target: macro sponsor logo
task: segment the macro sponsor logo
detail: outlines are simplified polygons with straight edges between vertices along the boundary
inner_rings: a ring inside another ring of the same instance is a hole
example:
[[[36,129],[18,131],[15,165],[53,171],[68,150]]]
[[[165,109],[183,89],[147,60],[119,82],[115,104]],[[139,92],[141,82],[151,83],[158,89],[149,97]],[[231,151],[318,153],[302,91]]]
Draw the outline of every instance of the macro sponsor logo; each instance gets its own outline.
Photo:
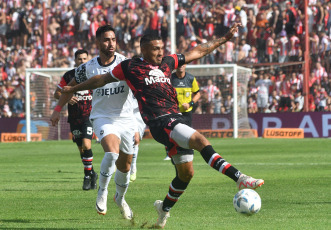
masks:
[[[96,91],[96,95],[99,96],[106,96],[113,95],[121,93],[125,93],[124,86],[118,86],[120,87],[112,88],[107,88],[97,89]]]
[[[77,96],[77,100],[80,101],[84,100],[82,101],[91,100],[92,100],[92,96],[90,95],[86,96]]]
[[[147,85],[158,83],[166,83],[171,84],[169,78],[165,77],[164,73],[162,71],[158,69],[154,69],[149,72],[149,77],[146,77],[145,80],[146,85]]]
[[[87,90],[83,90],[85,91],[78,91],[75,93],[75,97],[76,97],[78,101],[83,101],[92,100],[92,95],[89,95],[89,91]]]

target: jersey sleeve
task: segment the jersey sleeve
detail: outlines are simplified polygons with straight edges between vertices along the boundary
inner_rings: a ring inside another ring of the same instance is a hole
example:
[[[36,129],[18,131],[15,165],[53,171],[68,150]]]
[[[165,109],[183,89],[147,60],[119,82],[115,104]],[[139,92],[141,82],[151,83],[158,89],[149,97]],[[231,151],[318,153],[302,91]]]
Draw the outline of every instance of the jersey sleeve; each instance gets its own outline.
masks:
[[[59,82],[58,86],[61,90],[64,86],[67,86],[67,83],[64,77],[64,75],[61,79],[60,84]]]
[[[121,81],[122,81],[126,80],[122,67],[122,63],[124,62],[120,63],[109,73],[113,76],[111,77],[113,77],[118,80]]]
[[[199,88],[198,81],[197,83],[195,76],[194,79],[192,83],[192,91],[193,93],[197,93],[200,89]]]
[[[175,63],[174,61],[174,68],[172,69],[176,69],[180,66],[181,66],[185,64],[185,56],[182,54],[171,54],[173,55],[168,55],[170,56],[174,59]]]
[[[78,84],[87,80],[86,65],[85,63],[81,65],[77,68],[76,67],[75,74],[75,79]]]

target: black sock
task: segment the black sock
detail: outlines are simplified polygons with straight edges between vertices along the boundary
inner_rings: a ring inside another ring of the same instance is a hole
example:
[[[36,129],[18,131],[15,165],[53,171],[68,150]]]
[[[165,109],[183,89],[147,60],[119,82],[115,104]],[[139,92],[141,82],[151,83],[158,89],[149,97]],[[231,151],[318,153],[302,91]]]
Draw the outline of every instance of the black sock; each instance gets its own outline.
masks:
[[[237,181],[239,177],[241,174],[241,172],[234,167],[223,159],[219,154],[215,152],[215,151],[211,145],[209,145],[202,149],[202,151],[200,153],[204,159],[211,167],[220,172],[226,175],[235,181]]]
[[[173,207],[180,197],[183,194],[189,183],[184,182],[182,181],[176,176],[170,184],[168,193],[163,202],[163,211],[168,212]]]

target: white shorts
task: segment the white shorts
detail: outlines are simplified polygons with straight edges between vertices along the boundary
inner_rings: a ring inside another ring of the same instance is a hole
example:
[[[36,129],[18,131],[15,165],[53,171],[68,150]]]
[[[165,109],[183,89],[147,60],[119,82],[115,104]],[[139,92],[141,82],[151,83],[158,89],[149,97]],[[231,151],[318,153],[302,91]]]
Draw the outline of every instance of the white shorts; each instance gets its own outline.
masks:
[[[146,126],[143,120],[139,111],[138,112],[134,112],[134,114],[136,121],[136,127],[135,132],[138,132],[140,137],[140,140],[142,140],[145,130]]]
[[[191,137],[196,131],[196,130],[192,128],[185,124],[180,123],[176,125],[170,133],[170,138],[174,140],[179,146],[185,148],[185,149],[189,149],[189,141]]]
[[[119,149],[126,154],[133,154],[134,138],[135,131],[136,127],[136,122],[134,118],[120,118],[116,117],[118,118],[96,118],[92,120],[91,120],[93,127],[95,133],[99,140],[101,141],[103,137],[108,136],[106,135],[112,134],[116,135],[120,140],[120,144]]]

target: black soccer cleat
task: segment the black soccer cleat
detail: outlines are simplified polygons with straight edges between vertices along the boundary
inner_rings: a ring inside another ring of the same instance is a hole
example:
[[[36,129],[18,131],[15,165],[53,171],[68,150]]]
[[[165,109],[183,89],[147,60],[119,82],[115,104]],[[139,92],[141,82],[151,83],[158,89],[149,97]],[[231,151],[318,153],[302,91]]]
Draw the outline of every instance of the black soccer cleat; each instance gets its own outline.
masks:
[[[90,190],[91,188],[91,177],[90,176],[86,176],[84,177],[83,186],[83,190]]]
[[[98,175],[97,173],[93,171],[91,174],[91,178],[90,189],[96,189],[97,187],[97,183]]]

